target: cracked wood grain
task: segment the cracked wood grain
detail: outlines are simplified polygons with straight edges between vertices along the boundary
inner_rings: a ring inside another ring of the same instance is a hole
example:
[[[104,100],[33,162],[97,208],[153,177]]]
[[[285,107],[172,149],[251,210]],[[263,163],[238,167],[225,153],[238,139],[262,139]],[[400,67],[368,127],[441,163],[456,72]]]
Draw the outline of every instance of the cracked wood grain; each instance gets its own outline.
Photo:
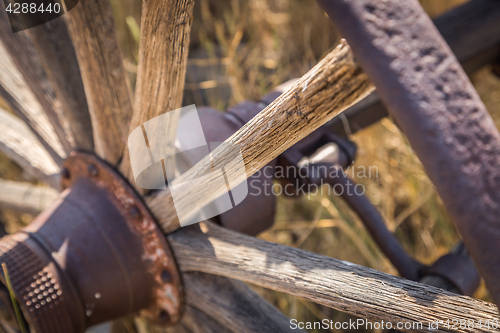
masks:
[[[140,43],[138,72],[134,104],[134,111],[131,122],[130,131],[150,120],[164,113],[178,109],[182,106],[182,102],[184,87],[191,27],[193,16],[194,0],[149,0],[143,1],[141,25],[141,38]],[[119,169],[129,180],[131,184],[135,184],[130,165],[130,158],[128,149],[126,149]],[[169,140],[174,143],[176,132],[176,122],[171,122],[169,126],[163,130],[171,135]]]
[[[272,103],[227,140],[230,145],[221,145],[187,172],[174,181],[173,185],[195,179],[202,175],[209,175],[204,188],[193,191],[189,187],[176,197],[175,208],[170,192],[165,190],[146,198],[146,202],[166,234],[180,227],[177,212],[185,216],[196,212],[202,207],[225,192],[228,188],[214,185],[215,177],[211,170],[226,166],[226,174],[230,182],[242,182],[294,144],[371,92],[373,87],[367,77],[356,63],[347,42],[343,41],[319,63]],[[228,163],[241,151],[246,172],[227,167]]]
[[[260,296],[243,282],[215,275],[193,272],[183,274],[183,280],[186,300],[184,316],[180,322],[168,327],[149,326],[144,320],[136,319],[135,324],[139,333],[147,332],[160,333],[189,332],[198,333],[212,332],[217,333],[246,333],[291,332],[289,319],[273,306]],[[112,331],[118,333],[128,332],[123,329]],[[120,327],[125,325],[116,322],[114,326]],[[297,332],[304,332],[300,330],[293,330]]]
[[[264,333],[291,332],[289,319],[255,292],[243,282],[213,275],[198,273],[191,273],[183,274],[183,279],[186,295],[186,303],[199,310],[202,311],[228,328],[233,332],[238,333]]]
[[[57,163],[61,162],[66,153],[48,116],[25,80],[21,72],[18,71],[12,57],[2,43],[0,43],[0,94],[18,116],[23,119],[35,134],[38,140]]]
[[[137,83],[135,92],[134,109],[130,127],[130,131],[155,117],[181,107],[183,94],[193,11],[194,1],[190,0],[175,1],[171,0],[152,0],[143,2],[141,25],[141,35]],[[243,327],[246,323],[245,318],[239,317],[236,308],[221,308],[227,316],[209,316],[205,313],[206,309],[192,306],[196,302],[188,302],[187,310],[181,321],[175,328],[165,329],[150,327],[146,322],[142,325],[145,331],[163,332],[176,331],[199,332],[222,332],[229,331],[226,326],[219,323],[220,318],[232,317],[232,326],[239,323]],[[205,289],[208,282],[216,283],[222,286],[224,279],[219,277],[197,276],[190,279],[190,286]],[[126,149],[119,168],[120,172],[128,178],[131,184],[135,184],[130,165],[130,158],[128,149]],[[161,129],[171,135],[171,142],[175,141],[176,129],[176,123],[171,121],[168,127]],[[230,291],[234,296],[242,298],[243,291],[234,289]],[[140,192],[144,190],[137,188]]]
[[[121,52],[118,45],[113,15],[109,0],[87,0],[79,2],[68,14],[62,16],[67,19],[71,38],[74,44],[79,64],[92,122],[95,151],[97,155],[111,164],[116,165],[122,156],[127,138],[130,119],[132,112],[132,105]]]
[[[61,17],[44,24],[27,30],[28,34],[45,72],[54,90],[57,97],[61,104],[62,114],[61,118],[66,123],[72,139],[72,148],[80,149],[92,152],[94,149],[94,145],[91,120],[79,66],[74,47],[68,31],[66,23],[63,17]]]
[[[69,125],[62,116],[60,103],[56,96],[52,86],[45,72],[33,45],[25,32],[13,33],[9,24],[9,21],[5,11],[0,10],[0,38],[5,50],[10,54],[10,59],[5,58],[8,64],[13,63],[18,71],[21,73],[24,81],[40,105],[43,111],[50,122],[56,135],[65,151],[68,152],[72,149],[72,140],[67,129]],[[27,113],[25,117],[29,126],[36,132],[38,125]],[[25,114],[24,105],[23,105],[18,104],[17,108]],[[14,99],[12,95],[6,99]],[[5,92],[10,89],[4,89]],[[54,144],[49,141],[48,144]],[[2,8],[3,2],[0,6]]]
[[[390,275],[365,267],[279,244],[271,243],[228,230],[210,222],[206,222],[196,226],[189,226],[167,236],[174,252],[181,272],[201,272],[228,277],[289,294],[360,317],[376,321],[389,321],[395,324],[399,322],[422,322],[422,328],[413,331],[427,332],[430,330],[428,324],[437,320],[473,320],[476,324],[479,320],[492,322],[500,320],[498,310],[494,304],[489,303]],[[459,327],[455,330],[450,330],[441,325],[432,332],[477,332],[477,328]],[[495,328],[491,326],[478,330],[482,332],[497,332]]]

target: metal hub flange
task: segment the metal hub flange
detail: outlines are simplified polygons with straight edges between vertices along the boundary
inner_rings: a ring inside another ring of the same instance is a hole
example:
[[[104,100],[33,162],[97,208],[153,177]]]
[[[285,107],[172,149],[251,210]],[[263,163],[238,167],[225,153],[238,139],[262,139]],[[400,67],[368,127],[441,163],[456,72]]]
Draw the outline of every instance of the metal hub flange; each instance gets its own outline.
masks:
[[[183,301],[181,279],[169,245],[147,208],[136,193],[114,169],[94,155],[74,151],[63,164],[62,181],[63,193],[57,202],[35,219],[33,223],[15,234],[0,239],[0,261],[7,263],[15,294],[31,332],[43,333],[48,332],[53,333],[82,332],[89,326],[130,314],[138,314],[154,324],[165,325],[178,321],[181,316]]]

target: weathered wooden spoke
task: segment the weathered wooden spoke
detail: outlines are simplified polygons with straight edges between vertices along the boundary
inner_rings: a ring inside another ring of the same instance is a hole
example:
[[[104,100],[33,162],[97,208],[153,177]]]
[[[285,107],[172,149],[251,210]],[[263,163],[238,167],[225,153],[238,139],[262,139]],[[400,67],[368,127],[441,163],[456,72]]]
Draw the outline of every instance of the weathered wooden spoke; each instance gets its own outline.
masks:
[[[134,185],[128,153],[125,147],[128,134],[148,120],[181,107],[194,0],[144,0],[136,93],[133,106],[118,44],[109,0],[83,0],[67,16],[30,30],[31,42],[25,33],[14,35],[9,33],[5,14],[0,12],[0,31],[2,35],[0,46],[0,93],[28,125],[4,110],[0,110],[0,150],[34,176],[58,188],[58,164],[72,146],[92,151],[115,167]],[[186,307],[183,319],[171,328],[156,328],[141,319],[135,320],[138,332],[282,332],[290,330],[289,320],[241,281],[290,294],[364,318],[397,322],[422,322],[423,326],[412,329],[416,331],[428,331],[430,324],[441,318],[478,321],[498,320],[498,309],[491,304],[392,276],[367,268],[286,246],[267,242],[228,230],[209,222],[175,231],[180,227],[177,212],[184,215],[195,212],[228,189],[208,186],[207,190],[183,192],[174,208],[171,193],[165,190],[143,198],[166,234],[184,278]],[[372,104],[377,103],[372,84],[356,62],[349,46],[343,40],[338,47],[276,100],[226,141],[236,147],[238,151],[222,145],[174,182],[175,184],[194,179],[224,165],[241,151],[246,169],[245,175],[238,175],[235,169],[225,171],[234,180],[243,181],[294,144],[368,95]],[[1,180],[0,206],[36,213],[45,208],[57,196],[54,189]],[[466,42],[454,41],[464,60],[470,60],[467,48],[459,45],[475,45],[470,34]],[[165,131],[175,137],[175,127],[173,122]],[[482,39],[479,44],[495,48]],[[468,328],[459,327],[459,332],[469,332]],[[17,58],[13,59],[14,53],[23,53]],[[440,325],[436,332],[445,332]],[[87,171],[95,175],[96,168]],[[488,20],[488,27],[495,24]]]
[[[342,41],[336,48],[284,93],[249,122],[224,142],[231,144],[229,149],[223,144],[172,183],[176,184],[195,179],[202,175],[210,174],[210,170],[224,166],[241,150],[246,172],[238,174],[236,170],[226,170],[229,179],[236,184],[249,177],[294,144],[370,93],[374,89],[369,80],[354,60],[353,54],[346,42]],[[187,191],[179,193],[174,207],[170,192],[166,190],[147,198],[147,203],[165,232],[170,232],[180,227],[177,215],[194,213],[202,207],[223,194],[226,188],[211,184],[207,179],[207,186],[197,192]]]
[[[183,93],[192,16],[194,1],[174,1],[156,0],[143,3],[141,30],[141,41],[139,55],[138,75],[135,96],[134,112],[131,123],[130,131],[157,116],[181,107]],[[258,327],[250,325],[247,318],[241,316],[237,307],[228,306],[221,308],[219,317],[215,316],[212,309],[212,317],[206,314],[214,305],[200,307],[198,300],[208,300],[201,296],[212,297],[220,294],[220,300],[231,295],[238,299],[250,301],[250,299],[258,301],[251,306],[267,309],[267,319],[272,323],[276,321],[275,317],[281,319],[274,327],[279,327],[282,332],[287,326],[283,316],[277,314],[275,309],[248,289],[236,289],[223,278],[204,275],[185,277],[193,290],[205,290],[206,294],[199,294],[200,299],[194,299],[196,293],[190,292],[186,293],[188,308],[185,316],[175,329],[181,331],[211,331],[218,332],[229,331],[228,327],[247,327],[247,331],[259,332]],[[130,169],[130,158],[127,150],[119,168],[132,184],[136,184]],[[176,132],[176,123],[172,122],[169,127],[161,130],[171,134],[172,143],[175,138]],[[215,289],[216,286],[225,286],[224,292]],[[167,329],[162,330],[156,327],[156,331],[172,331]]]
[[[186,272],[196,271],[219,275],[255,284],[270,289],[288,293],[329,307],[361,317],[379,321],[402,322],[421,322],[423,327],[414,331],[429,332],[429,324],[443,318],[456,319],[491,321],[498,320],[498,311],[495,305],[465,296],[461,296],[433,287],[406,280],[368,268],[283,245],[271,243],[237,233],[208,222],[203,224],[182,229],[167,236],[175,252],[181,271]],[[456,332],[471,332],[469,328],[461,328]],[[435,332],[447,332],[441,325]],[[497,329],[491,328],[484,331],[493,332]]]
[[[13,33],[10,26],[6,12],[2,10],[0,12],[0,37],[1,43],[10,56],[9,58],[4,58],[7,64],[14,63],[17,70],[22,74],[24,81],[38,102],[53,128],[54,131],[66,152],[71,151],[73,139],[67,129],[71,125],[63,115],[54,91],[41,63],[38,55],[26,32]],[[28,114],[24,117],[30,126],[36,131],[43,123],[43,121],[39,123]],[[47,143],[48,149],[53,149],[51,145],[57,148],[57,144],[49,140]],[[20,112],[24,113],[29,112],[22,109],[27,105],[18,106]],[[12,100],[14,96],[3,96],[8,100]],[[3,90],[7,93],[9,88]],[[17,105],[14,101],[12,104]],[[42,136],[47,134],[41,133]]]
[[[33,184],[0,179],[0,188],[2,189],[0,192],[0,207],[33,214],[39,214],[57,199],[59,192],[53,188],[33,185]]]
[[[67,20],[71,37],[74,44],[86,93],[89,110],[91,115],[95,149],[97,155],[114,165],[118,162],[123,153],[128,133],[128,126],[132,112],[132,107],[129,88],[126,77],[120,49],[118,45],[113,15],[109,0],[88,0],[81,2],[65,16]]]
[[[57,163],[61,162],[62,158],[66,156],[64,149],[53,127],[49,118],[46,114],[21,73],[17,69],[11,57],[2,43],[0,43],[0,57],[2,60],[0,63],[0,94],[9,104],[14,112],[26,122],[36,135],[39,141]]]
[[[24,122],[18,118],[4,110],[0,108],[0,150],[7,156],[23,168],[29,174],[41,180],[46,182],[55,188],[59,188],[59,168],[52,158],[40,143],[35,136]]]
[[[131,122],[130,132],[145,122],[167,112],[175,110],[181,107],[184,87],[186,69],[194,2],[193,0],[174,1],[170,0],[144,1],[142,11],[141,34],[137,83],[136,83],[134,111]],[[127,148],[119,170],[134,184],[136,183],[131,172],[129,152]],[[169,128],[163,129],[165,133],[170,133],[171,142],[174,142],[176,133],[176,122],[171,122]]]
[[[186,305],[184,316],[182,321],[170,327],[164,328],[150,327],[138,325],[137,326],[140,333],[144,332],[159,333],[232,333],[232,331],[202,311],[190,305]]]
[[[256,332],[287,332],[291,331],[288,318],[286,317],[273,306],[263,299],[245,284],[239,281],[229,279],[213,275],[198,273],[189,273],[183,275],[183,279],[186,293],[186,303],[195,308],[202,311],[228,328],[233,332]]]
[[[92,132],[92,127],[86,97],[75,51],[64,18],[57,19],[27,30],[44,70],[48,77],[59,101],[61,102],[62,117],[66,123],[72,139],[72,148],[81,149],[87,151],[94,151],[94,146]]]

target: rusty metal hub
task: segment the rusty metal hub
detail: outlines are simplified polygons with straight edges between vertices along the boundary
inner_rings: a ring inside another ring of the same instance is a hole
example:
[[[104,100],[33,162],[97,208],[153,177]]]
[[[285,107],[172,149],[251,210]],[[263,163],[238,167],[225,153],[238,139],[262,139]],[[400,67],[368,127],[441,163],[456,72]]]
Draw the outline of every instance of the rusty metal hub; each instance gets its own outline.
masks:
[[[0,261],[7,264],[16,297],[31,332],[43,333],[47,332],[54,333],[83,332],[87,327],[129,314],[139,314],[154,324],[165,325],[180,320],[183,301],[183,296],[180,276],[169,245],[146,207],[127,182],[105,163],[93,155],[74,151],[63,164],[62,183],[64,191],[59,200],[27,227],[16,233],[0,239]],[[5,286],[5,279],[2,274],[1,279]]]

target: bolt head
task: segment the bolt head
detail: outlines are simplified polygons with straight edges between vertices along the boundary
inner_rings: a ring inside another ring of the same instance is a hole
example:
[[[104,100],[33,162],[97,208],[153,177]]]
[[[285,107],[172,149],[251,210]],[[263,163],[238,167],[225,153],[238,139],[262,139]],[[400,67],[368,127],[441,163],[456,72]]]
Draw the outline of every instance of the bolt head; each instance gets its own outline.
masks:
[[[97,176],[99,172],[97,168],[94,164],[89,164],[87,167],[87,169],[89,173],[92,177],[96,177]]]
[[[171,283],[172,281],[172,276],[169,271],[165,269],[161,273],[161,280],[165,283]]]
[[[130,216],[134,219],[139,219],[141,217],[141,213],[138,207],[134,206],[129,210],[129,212]]]
[[[159,317],[160,321],[166,323],[170,321],[170,316],[167,311],[162,310],[159,315]]]
[[[70,177],[70,173],[68,169],[67,168],[63,168],[61,171],[61,176],[65,179],[69,179]]]

